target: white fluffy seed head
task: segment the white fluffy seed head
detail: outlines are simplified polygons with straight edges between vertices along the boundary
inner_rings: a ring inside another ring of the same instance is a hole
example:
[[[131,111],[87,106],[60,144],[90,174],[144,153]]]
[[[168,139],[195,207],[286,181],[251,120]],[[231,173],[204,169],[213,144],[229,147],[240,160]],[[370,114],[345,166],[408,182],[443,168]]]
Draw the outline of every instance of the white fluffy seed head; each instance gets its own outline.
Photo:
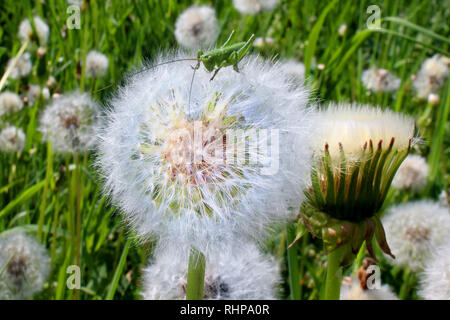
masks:
[[[24,149],[25,145],[25,138],[26,140],[25,134],[21,129],[14,126],[8,126],[0,132],[0,150],[4,152],[20,152]]]
[[[40,17],[36,16],[33,19],[34,24],[39,40],[40,45],[44,46],[47,44],[49,35],[49,27]],[[33,32],[31,24],[29,19],[24,19],[19,26],[19,36],[23,42],[33,37]]]
[[[6,267],[3,273],[0,277],[0,300],[11,300],[31,298],[36,293],[41,291],[50,271],[50,260],[46,249],[34,239],[22,233],[17,233],[0,237],[0,266]]]
[[[204,299],[209,300],[267,300],[276,299],[280,277],[278,264],[274,258],[260,253],[259,248],[251,243],[240,243],[226,251],[217,250],[206,260],[205,271]],[[143,270],[143,290],[141,294],[144,300],[182,300],[186,298],[186,291],[188,264],[188,257],[173,246],[172,248],[158,252],[152,260],[150,265]]]
[[[272,9],[279,4],[279,0],[233,0],[233,3],[236,9],[243,14],[258,14],[264,11],[267,11]]]
[[[413,84],[419,98],[425,99],[432,93],[436,93],[443,85],[448,74],[448,63],[447,58],[437,54],[432,57],[425,60],[422,65]]]
[[[40,125],[39,129],[42,134],[45,141],[50,141],[54,150],[61,152],[81,152],[89,150],[93,148],[96,140],[96,131],[98,127],[99,119],[99,109],[98,105],[91,97],[88,93],[71,92],[72,93],[53,100],[51,104],[46,107],[40,119]]]
[[[15,79],[26,77],[31,71],[32,69],[31,55],[27,52],[25,52],[15,63],[14,67],[12,67],[9,76],[10,78]],[[14,58],[8,61],[7,68],[9,69],[12,65],[14,62]]]
[[[181,13],[176,22],[175,27],[175,36],[178,43],[182,46],[188,49],[193,49],[206,48],[212,46],[216,41],[220,30],[215,11],[213,8],[206,6],[192,6]]]
[[[317,121],[318,123],[314,137],[314,151],[320,155],[323,152],[327,143],[332,159],[340,159],[340,150],[339,146],[341,143],[347,160],[354,161],[362,160],[361,155],[364,149],[364,145],[368,145],[372,141],[375,147],[381,140],[383,150],[388,148],[392,138],[395,139],[393,147],[394,150],[402,151],[408,148],[414,135],[414,119],[412,118],[392,111],[366,105],[341,103],[337,104],[331,103],[327,108],[319,112]]]
[[[392,264],[404,267],[409,267],[413,272],[421,271],[431,252],[438,246],[449,241],[450,221],[450,216],[448,207],[442,207],[438,203],[427,200],[422,200],[398,205],[391,208],[383,219],[383,223],[386,233],[386,238],[392,252],[397,257],[394,259],[389,258]]]
[[[426,159],[419,155],[408,155],[399,168],[392,182],[392,186],[398,189],[407,190],[411,190],[415,192],[418,192],[424,189],[427,183],[429,171],[429,167],[427,163]]]
[[[420,286],[419,295],[425,299],[430,300],[450,300],[450,242],[448,242],[434,250],[431,256],[426,262],[424,270],[421,274],[420,279]]]
[[[10,114],[18,111],[22,109],[23,107],[23,103],[21,99],[18,94],[8,91],[6,91],[0,94],[0,117],[4,115]]]
[[[369,90],[376,92],[388,92],[393,91],[399,88],[400,84],[400,79],[391,74],[388,70],[384,69],[378,69],[375,67],[373,67],[362,72],[362,81],[365,87]]]
[[[93,50],[87,54],[86,59],[86,64],[85,75],[88,77],[92,78],[103,77],[106,73],[108,68],[109,62],[108,58],[103,54],[100,52]]]
[[[241,61],[239,74],[231,68],[223,68],[211,82],[211,74],[202,68],[196,71],[190,95],[192,75],[191,62],[181,62],[161,65],[131,77],[126,85],[120,89],[116,98],[111,101],[106,123],[100,135],[98,165],[105,179],[105,187],[114,201],[122,210],[127,221],[141,235],[156,235],[169,243],[174,241],[187,248],[194,247],[206,254],[211,244],[222,242],[238,232],[257,238],[264,236],[269,229],[294,216],[303,197],[304,180],[309,173],[311,117],[307,109],[308,91],[302,86],[292,89],[291,82],[283,75],[278,64],[262,61],[256,57],[249,57]],[[156,63],[184,58],[185,54],[162,56]]]
[[[356,277],[352,277],[350,282],[343,282],[341,286],[340,296],[340,300],[398,300],[398,298],[389,286],[390,285],[383,285],[378,289],[363,289],[360,284],[360,281]]]

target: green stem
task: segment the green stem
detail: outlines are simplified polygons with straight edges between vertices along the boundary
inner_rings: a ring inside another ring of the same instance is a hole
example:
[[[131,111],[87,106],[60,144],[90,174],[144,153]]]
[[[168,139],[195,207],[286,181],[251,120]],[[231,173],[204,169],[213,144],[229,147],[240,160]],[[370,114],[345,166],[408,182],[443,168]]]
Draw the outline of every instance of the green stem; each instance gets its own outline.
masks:
[[[204,288],[205,264],[205,256],[200,252],[192,248],[190,253],[188,271],[186,293],[186,300],[203,300]]]
[[[300,300],[300,293],[299,276],[298,253],[298,245],[296,241],[287,251],[288,262],[289,278],[289,282],[291,297],[292,300]],[[290,245],[296,237],[295,230],[296,232],[295,225],[290,225],[287,229],[287,241]]]
[[[340,296],[341,278],[340,270],[340,266],[341,248],[335,250],[329,254],[328,258],[327,271],[325,293],[324,300],[339,300]]]

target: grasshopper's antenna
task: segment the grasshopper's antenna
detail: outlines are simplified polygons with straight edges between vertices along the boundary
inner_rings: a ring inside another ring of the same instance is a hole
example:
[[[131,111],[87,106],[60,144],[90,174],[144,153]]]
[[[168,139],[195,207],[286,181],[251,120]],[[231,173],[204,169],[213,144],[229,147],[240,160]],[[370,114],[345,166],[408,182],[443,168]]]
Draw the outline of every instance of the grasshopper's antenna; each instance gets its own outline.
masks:
[[[176,62],[189,61],[198,61],[198,58],[184,58],[180,59],[177,59],[164,62],[154,65],[151,66],[147,68],[145,68],[132,74],[131,76],[134,76],[143,72],[150,70],[159,66],[167,64]],[[111,84],[107,86],[99,89],[93,92],[96,93],[102,91],[114,85],[112,84]]]

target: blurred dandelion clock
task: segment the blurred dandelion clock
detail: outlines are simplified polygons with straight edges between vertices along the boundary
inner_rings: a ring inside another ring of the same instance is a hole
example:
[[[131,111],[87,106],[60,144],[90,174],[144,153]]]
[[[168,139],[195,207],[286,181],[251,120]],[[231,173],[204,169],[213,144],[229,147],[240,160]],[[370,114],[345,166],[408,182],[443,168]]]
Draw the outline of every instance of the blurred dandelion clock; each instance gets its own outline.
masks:
[[[86,69],[85,73],[87,77],[93,78],[102,77],[106,74],[108,67],[109,62],[108,59],[105,55],[100,52],[93,50],[87,54],[86,59]]]
[[[391,208],[383,219],[383,223],[386,231],[386,237],[392,249],[396,256],[396,260],[391,260],[391,264],[407,267],[416,272],[422,270],[432,251],[442,244],[449,242],[450,216],[448,207],[441,207],[439,203],[426,200],[422,200],[398,205]]]
[[[161,243],[177,241],[187,254],[192,246],[207,255],[211,245],[233,237],[233,230],[259,239],[278,223],[293,217],[303,197],[301,192],[309,167],[309,129],[312,124],[306,108],[309,93],[302,87],[292,90],[289,82],[281,75],[280,68],[252,57],[240,62],[240,74],[229,68],[222,69],[212,82],[210,73],[200,69],[196,72],[191,91],[192,70],[189,62],[165,64],[133,76],[111,102],[111,108],[107,115],[107,122],[100,135],[98,165],[104,176],[106,189],[123,211],[126,219],[140,235],[156,235],[162,239]],[[181,59],[185,56],[162,56],[159,62]]]
[[[26,140],[25,134],[21,129],[14,126],[8,126],[0,132],[0,150],[4,152],[19,152],[23,150],[25,146],[25,138]]]
[[[36,16],[33,19],[34,26],[37,34],[40,45],[44,46],[47,44],[49,35],[49,27],[40,17]],[[24,19],[19,26],[19,35],[23,42],[33,39],[33,30],[29,19]]]
[[[450,248],[449,241],[434,250],[432,255],[427,261],[423,272],[422,272],[420,281],[421,285],[419,295],[428,300],[450,300]]]
[[[388,92],[393,91],[399,88],[400,84],[400,79],[391,74],[388,70],[384,69],[378,69],[374,67],[369,69],[362,72],[362,81],[365,87],[370,90],[374,92]]]
[[[206,262],[206,270],[204,282],[203,298],[207,300],[267,300],[276,299],[277,287],[280,282],[279,266],[274,258],[260,253],[259,248],[251,243],[242,244],[238,243],[231,250],[223,251],[216,250]],[[150,265],[143,270],[143,287],[142,295],[145,300],[163,300],[185,299],[188,273],[188,261],[174,248],[157,253]]]
[[[333,275],[338,268],[351,263],[365,240],[369,253],[375,258],[372,246],[372,240],[374,236],[384,253],[391,254],[384,235],[383,227],[377,215],[383,203],[393,178],[398,168],[408,153],[414,136],[414,120],[406,116],[366,105],[350,104],[330,104],[327,109],[320,111],[318,117],[318,125],[313,144],[315,162],[311,175],[311,183],[306,191],[307,201],[302,204],[300,220],[304,227],[314,235],[322,238],[325,251],[329,252],[329,273]],[[338,299],[339,283],[330,276],[330,286],[329,299]]]
[[[43,139],[51,142],[55,151],[64,152],[81,152],[89,150],[93,147],[96,140],[96,131],[99,121],[99,108],[97,103],[86,93],[74,92],[53,100],[51,104],[46,107],[40,119],[40,125],[39,129],[43,135]]]
[[[34,239],[22,233],[18,233],[0,237],[0,272],[0,299],[14,300],[30,298],[36,293],[41,291],[50,271],[50,260],[46,249]]]
[[[432,57],[425,60],[422,65],[413,84],[419,98],[425,99],[432,93],[436,93],[443,85],[448,74],[448,58],[440,56],[436,54]]]
[[[15,92],[6,91],[0,94],[0,116],[5,115],[16,112],[22,109],[23,107],[23,103],[19,96]]]
[[[267,11],[272,9],[278,5],[279,1],[280,0],[233,0],[233,3],[236,9],[240,12],[244,14],[258,14],[264,11]]]
[[[175,37],[179,44],[188,49],[197,49],[212,46],[216,41],[220,30],[215,11],[213,8],[206,6],[192,6],[181,13],[176,22],[175,27]]]
[[[11,68],[10,72],[9,77],[13,79],[17,79],[25,77],[31,72],[32,68],[31,56],[30,53],[26,52],[17,60],[13,59],[10,59],[7,65],[7,69]]]
[[[429,167],[426,161],[426,159],[419,155],[408,155],[404,161],[399,168],[396,174],[392,183],[393,187],[400,189],[410,190],[418,192],[424,189],[427,183],[428,179]]]

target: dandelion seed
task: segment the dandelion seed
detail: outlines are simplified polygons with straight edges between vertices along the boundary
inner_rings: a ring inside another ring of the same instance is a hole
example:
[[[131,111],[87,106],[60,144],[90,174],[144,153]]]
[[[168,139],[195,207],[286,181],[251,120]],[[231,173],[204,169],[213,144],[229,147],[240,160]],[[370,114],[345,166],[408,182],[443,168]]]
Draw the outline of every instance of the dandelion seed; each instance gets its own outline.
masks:
[[[40,17],[36,16],[33,19],[34,25],[39,39],[39,43],[43,46],[47,45],[49,34],[49,27]],[[29,19],[24,19],[19,26],[19,36],[22,40],[24,42],[29,39],[32,40],[33,36],[33,31]]]
[[[51,104],[46,107],[41,117],[39,129],[43,135],[43,139],[51,142],[54,150],[61,152],[81,152],[89,150],[94,147],[96,130],[99,120],[99,108],[96,102],[86,93],[74,92],[54,100]]]
[[[383,219],[383,224],[385,225],[386,237],[392,249],[396,256],[396,260],[391,260],[392,264],[404,267],[408,267],[415,272],[422,270],[425,262],[429,259],[429,253],[438,246],[449,241],[448,231],[450,230],[450,217],[448,208],[440,206],[439,204],[428,200],[422,200],[398,205],[391,208]]]
[[[206,262],[204,290],[204,299],[209,300],[270,300],[276,298],[277,286],[280,282],[279,269],[278,264],[273,257],[263,255],[255,245],[249,243],[243,244],[239,243],[234,246],[232,250],[222,251],[216,250]],[[145,300],[180,300],[186,298],[187,271],[188,261],[183,253],[178,250],[172,248],[158,253],[149,266],[144,269],[143,281],[144,285],[142,295]]]
[[[307,191],[309,195],[308,200],[302,206],[302,220],[309,230],[323,239],[324,249],[329,252],[339,247],[343,248],[341,265],[351,263],[365,239],[370,253],[374,256],[372,248],[372,236],[377,233],[376,239],[384,252],[391,254],[384,237],[383,226],[376,215],[383,203],[395,172],[407,155],[414,135],[414,119],[388,110],[383,110],[366,105],[350,104],[332,104],[326,109],[319,112],[313,147],[316,161],[311,177],[311,185]]]
[[[30,53],[26,52],[20,57],[12,68],[9,77],[13,79],[17,79],[25,77],[31,72],[32,68],[31,56]],[[14,61],[14,59],[10,59],[7,65],[7,68],[10,68]]]
[[[42,290],[44,284],[48,276],[50,268],[50,260],[46,250],[43,246],[34,239],[22,233],[18,233],[0,237],[0,266],[7,266],[0,278],[0,299],[13,300],[31,298],[35,294]]]
[[[8,126],[0,132],[0,150],[4,152],[20,152],[24,149],[25,143],[25,135],[23,131],[19,128],[12,126]]]
[[[22,101],[19,96],[15,93],[8,91],[6,91],[0,94],[0,116],[10,114],[18,111],[22,109],[23,105]]]
[[[396,174],[392,183],[392,186],[398,189],[407,190],[411,190],[415,192],[418,192],[424,189],[427,184],[428,177],[429,171],[429,167],[425,159],[419,155],[408,155],[408,156],[401,165],[398,170]]]
[[[430,94],[435,93],[442,87],[448,74],[448,65],[447,58],[436,54],[432,57],[425,60],[422,65],[413,83],[413,86],[415,89],[419,98],[426,99]]]
[[[252,15],[261,13],[262,12],[270,10],[274,8],[278,5],[279,1],[277,0],[233,0],[233,3],[235,7],[240,13],[245,14],[252,14]]]
[[[384,69],[378,69],[374,67],[369,69],[362,72],[362,81],[365,87],[369,90],[376,92],[388,92],[393,91],[398,89],[400,85],[400,79],[391,74],[388,70]]]
[[[181,13],[176,22],[175,27],[175,35],[177,42],[187,49],[195,49],[209,47],[216,42],[220,30],[215,11],[213,8],[206,6],[192,6]]]
[[[421,274],[419,295],[425,299],[430,300],[450,300],[450,250],[449,241],[434,250],[430,258],[426,261],[424,270]]]
[[[94,78],[102,77],[106,74],[108,67],[109,62],[107,57],[103,54],[97,51],[93,50],[87,54],[86,59],[86,68],[85,73],[87,77]]]
[[[338,31],[338,33],[340,36],[344,36],[347,30],[347,25],[344,23],[340,25]]]
[[[104,177],[106,190],[123,211],[127,221],[141,236],[156,235],[168,242],[176,241],[189,252],[192,246],[207,256],[211,244],[233,237],[233,230],[257,238],[264,236],[270,228],[294,216],[302,198],[303,180],[309,169],[309,127],[313,124],[306,108],[309,93],[301,86],[293,90],[278,66],[253,57],[240,62],[240,74],[230,68],[222,69],[212,82],[210,73],[202,69],[197,70],[191,91],[192,70],[188,62],[166,64],[142,73],[130,79],[128,83],[112,101],[106,124],[100,136],[98,165]],[[163,56],[158,61],[169,61],[179,59],[185,56]]]

